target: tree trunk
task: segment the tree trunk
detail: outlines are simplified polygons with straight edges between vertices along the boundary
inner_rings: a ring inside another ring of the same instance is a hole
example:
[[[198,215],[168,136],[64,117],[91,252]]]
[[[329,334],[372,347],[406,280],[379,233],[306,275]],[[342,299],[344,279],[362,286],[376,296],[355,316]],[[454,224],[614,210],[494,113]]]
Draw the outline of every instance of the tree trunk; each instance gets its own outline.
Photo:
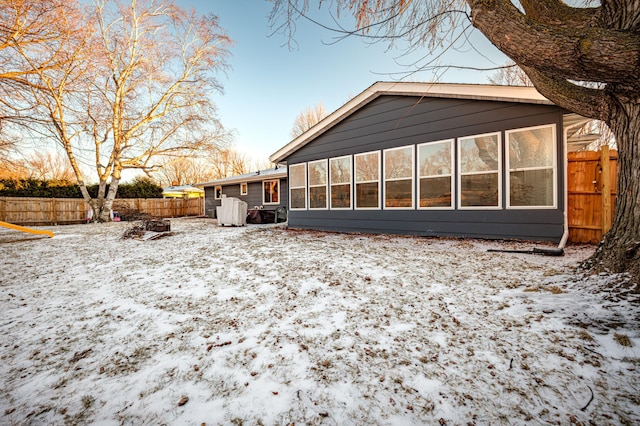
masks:
[[[119,179],[112,176],[109,185],[109,189],[106,195],[101,200],[101,210],[99,214],[99,222],[108,222],[112,220],[111,214],[112,210],[113,202],[115,198],[119,184]]]
[[[635,291],[640,293],[640,119],[640,99],[619,99],[618,107],[613,110],[611,120],[607,123],[617,138],[618,150],[618,176],[617,193],[612,228],[605,236],[593,256],[588,262],[595,272],[607,272],[617,273],[626,272],[631,275],[631,281],[637,284]]]

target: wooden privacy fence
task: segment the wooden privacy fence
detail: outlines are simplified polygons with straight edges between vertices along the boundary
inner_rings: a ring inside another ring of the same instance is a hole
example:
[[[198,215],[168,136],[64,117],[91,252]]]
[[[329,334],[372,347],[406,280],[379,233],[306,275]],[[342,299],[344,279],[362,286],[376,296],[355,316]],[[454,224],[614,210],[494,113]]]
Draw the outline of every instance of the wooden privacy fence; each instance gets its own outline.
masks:
[[[52,225],[82,223],[86,221],[88,204],[82,199],[48,198],[0,197],[0,221],[21,225]],[[134,213],[146,214],[159,217],[201,216],[204,211],[204,198],[194,198],[186,199],[169,198],[165,199],[114,199],[113,210],[123,214],[130,215]]]
[[[568,153],[568,207],[569,241],[576,243],[599,243],[603,236],[611,227],[616,194],[618,169],[617,164],[617,151],[612,151],[605,145],[601,151],[588,151]]]

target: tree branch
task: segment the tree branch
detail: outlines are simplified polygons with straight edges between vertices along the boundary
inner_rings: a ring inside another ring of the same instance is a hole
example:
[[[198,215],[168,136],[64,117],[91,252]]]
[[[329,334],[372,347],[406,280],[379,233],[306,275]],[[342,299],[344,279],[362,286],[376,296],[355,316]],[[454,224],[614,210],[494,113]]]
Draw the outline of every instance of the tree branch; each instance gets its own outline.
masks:
[[[550,25],[544,25],[522,13],[508,0],[466,0],[472,9],[472,24],[486,35],[498,48],[519,64],[529,66],[550,75],[565,79],[606,83],[620,83],[636,89],[640,89],[640,36],[637,32],[613,30],[602,28],[566,28]]]
[[[595,89],[577,85],[563,79],[549,76],[533,68],[521,65],[521,67],[529,77],[538,91],[557,105],[581,115],[590,118],[598,119],[607,122],[610,120],[612,111],[609,96],[605,90]]]
[[[571,7],[562,1],[558,0],[519,0],[527,17],[542,24],[568,28],[586,28],[592,26],[596,20],[596,14],[600,13],[600,8],[579,8]]]

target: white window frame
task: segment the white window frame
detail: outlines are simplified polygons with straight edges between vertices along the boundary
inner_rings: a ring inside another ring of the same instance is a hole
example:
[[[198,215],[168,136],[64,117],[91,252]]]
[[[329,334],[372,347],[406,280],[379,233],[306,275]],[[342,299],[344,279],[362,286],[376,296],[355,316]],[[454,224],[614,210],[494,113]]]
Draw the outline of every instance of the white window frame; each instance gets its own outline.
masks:
[[[556,129],[556,124],[550,124],[514,129],[505,131],[506,180],[506,208],[515,210],[530,209],[557,209],[558,188],[557,175],[558,171],[557,162],[557,153],[558,145]],[[538,167],[517,168],[512,170],[510,166],[510,150],[509,135],[514,133],[545,128],[552,128],[552,137],[553,141],[552,154],[552,166]],[[553,203],[549,206],[510,206],[510,189],[511,191],[510,182],[511,172],[538,170],[547,170],[552,168],[553,174]]]
[[[384,201],[382,205],[384,210],[414,210],[416,205],[415,200],[415,163],[416,165],[415,156],[415,145],[406,145],[408,146],[396,147],[383,150],[383,167],[382,176],[384,192]],[[405,150],[410,148],[411,154],[411,177],[410,175],[411,183],[411,206],[399,207],[386,207],[387,195],[386,184],[387,182],[402,181],[408,180],[410,177],[393,178],[387,179],[386,175],[387,161],[386,163],[387,154],[396,151]]]
[[[215,185],[214,188],[214,199],[216,200],[220,200],[222,197],[223,192],[222,191],[222,185]]]
[[[280,179],[268,179],[262,181],[262,197],[263,205],[279,205],[280,203],[281,198],[280,187]],[[265,184],[268,182],[277,182],[277,184],[278,202],[267,202],[265,199]]]
[[[382,192],[381,187],[382,183],[381,166],[381,151],[370,151],[368,152],[359,153],[354,155],[353,180],[354,183],[353,188],[353,202],[355,210],[380,210],[382,201]],[[372,154],[377,154],[378,185],[378,205],[375,207],[357,207],[357,187],[358,183],[372,183],[377,181],[367,181],[357,182],[357,158]]]
[[[244,182],[240,183],[240,195],[248,195],[248,184],[247,182]]]
[[[455,187],[455,175],[456,171],[455,164],[455,139],[446,139],[444,140],[433,141],[417,145],[416,157],[417,179],[416,177],[417,182],[416,205],[418,210],[451,210],[455,208],[455,201],[456,197],[453,195],[457,193]],[[421,207],[420,203],[422,179],[427,178],[425,179],[447,176],[445,175],[428,175],[422,176],[420,173],[420,148],[424,146],[447,143],[447,141],[450,145],[450,173],[449,173],[451,189],[451,201],[450,206],[434,207]]]
[[[497,131],[480,134],[465,136],[457,138],[457,152],[458,158],[456,175],[457,175],[459,184],[457,190],[457,208],[461,210],[499,210],[503,209],[502,197],[503,179],[502,177],[503,173],[502,157],[503,147],[502,131]],[[497,201],[498,201],[496,206],[462,206],[462,177],[465,176],[492,174],[497,172],[491,171],[486,171],[466,173],[462,173],[462,163],[461,154],[462,140],[488,136],[492,136],[497,135],[498,160],[497,181],[498,188]]]
[[[295,164],[289,165],[289,169],[288,176],[291,176],[291,169],[297,167],[303,167],[304,183],[302,186],[293,186],[290,178],[288,181],[289,185],[289,210],[294,211],[298,211],[307,210],[307,163],[299,163]],[[305,205],[301,208],[295,208],[291,206],[291,201],[293,198],[291,194],[293,189],[301,189],[301,187],[305,191],[303,199]]]
[[[354,169],[353,164],[353,160],[351,155],[346,155],[329,159],[329,199],[329,208],[333,210],[352,210],[354,203],[354,196],[353,185],[354,177],[353,173]],[[331,162],[345,159],[345,158],[349,160],[349,170],[350,178],[348,183],[349,187],[350,197],[349,203],[349,207],[333,207],[332,202],[332,198],[333,186],[340,186],[347,185],[347,183],[333,183],[333,179],[331,171]]]
[[[326,159],[311,161],[307,163],[307,202],[308,210],[327,210],[329,205],[329,198],[328,200],[329,192],[328,188],[329,184],[329,179],[328,160]],[[310,179],[311,175],[311,167],[316,164],[324,164],[325,168],[325,177],[324,175],[325,182],[324,184],[316,185],[311,185]],[[325,203],[324,207],[311,207],[311,188],[319,188],[324,186],[325,192]]]

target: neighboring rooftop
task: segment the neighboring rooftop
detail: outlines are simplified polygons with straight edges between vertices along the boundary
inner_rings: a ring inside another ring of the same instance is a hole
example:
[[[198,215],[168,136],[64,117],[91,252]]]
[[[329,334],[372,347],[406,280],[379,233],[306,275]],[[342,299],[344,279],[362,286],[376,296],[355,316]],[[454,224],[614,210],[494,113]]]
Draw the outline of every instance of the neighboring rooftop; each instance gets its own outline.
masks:
[[[201,197],[204,195],[204,190],[190,185],[182,185],[178,186],[171,186],[163,189],[163,197],[175,197],[179,198],[187,196],[192,198]]]

